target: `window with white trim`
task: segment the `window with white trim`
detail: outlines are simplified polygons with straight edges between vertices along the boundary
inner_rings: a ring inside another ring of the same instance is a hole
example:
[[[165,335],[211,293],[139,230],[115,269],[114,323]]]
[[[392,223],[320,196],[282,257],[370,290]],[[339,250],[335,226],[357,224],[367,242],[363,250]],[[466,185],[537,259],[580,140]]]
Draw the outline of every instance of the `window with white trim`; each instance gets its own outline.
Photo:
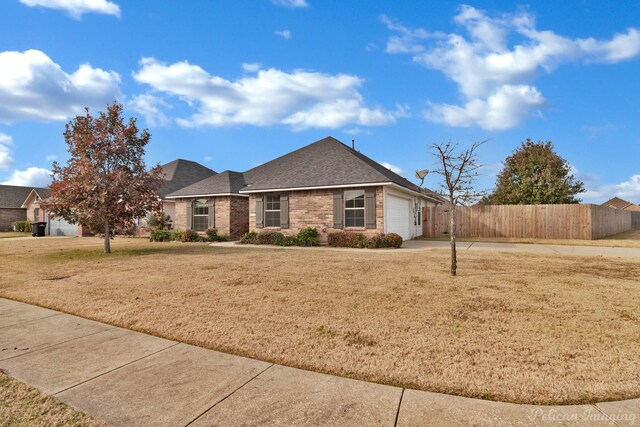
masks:
[[[280,227],[280,195],[266,195],[265,199],[264,210],[264,223],[265,227]]]
[[[365,190],[348,190],[344,192],[345,210],[345,227],[365,227]]]
[[[206,200],[201,199],[194,201],[193,206],[193,230],[198,231],[205,231],[208,227],[209,207]]]

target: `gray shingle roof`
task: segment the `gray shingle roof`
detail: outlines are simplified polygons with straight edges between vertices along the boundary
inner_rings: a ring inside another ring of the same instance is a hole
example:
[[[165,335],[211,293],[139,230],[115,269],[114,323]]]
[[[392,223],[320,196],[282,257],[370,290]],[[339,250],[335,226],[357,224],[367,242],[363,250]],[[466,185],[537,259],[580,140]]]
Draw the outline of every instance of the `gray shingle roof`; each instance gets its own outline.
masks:
[[[414,191],[420,191],[418,186],[364,155],[332,137],[327,137],[252,169],[244,173],[245,180],[249,185],[242,190],[247,191],[328,186],[385,182],[391,182]]]
[[[200,195],[239,193],[240,189],[246,186],[242,173],[231,171],[225,171],[195,183],[170,194],[167,196],[174,197]]]
[[[216,172],[196,162],[182,159],[178,159],[161,166],[165,179],[163,184],[160,189],[159,194],[163,198],[169,194],[209,177],[216,175]]]
[[[40,197],[44,199],[50,196],[50,190],[45,188],[28,187],[5,185],[0,185],[0,208],[20,208],[32,190],[35,189]]]
[[[429,190],[423,189],[378,163],[332,137],[327,137],[243,173],[228,171],[210,177],[170,193],[170,197],[184,197],[199,195],[237,193],[244,191],[271,190],[297,188],[353,185],[391,182],[433,198],[438,196]]]

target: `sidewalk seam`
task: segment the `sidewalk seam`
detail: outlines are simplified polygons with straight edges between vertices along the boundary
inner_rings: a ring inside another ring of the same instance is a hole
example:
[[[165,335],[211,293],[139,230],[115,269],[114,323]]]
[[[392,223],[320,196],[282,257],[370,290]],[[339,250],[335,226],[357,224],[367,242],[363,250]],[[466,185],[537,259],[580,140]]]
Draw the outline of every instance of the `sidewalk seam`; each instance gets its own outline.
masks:
[[[403,397],[404,393],[406,389],[404,388],[402,388],[400,397],[397,410],[395,419],[394,423],[394,427],[397,427],[398,422],[401,408]]]
[[[0,329],[21,325],[27,323],[44,319],[65,314],[66,313],[58,312],[53,314],[39,318],[35,319],[28,320],[11,324],[0,327]]]
[[[191,425],[215,407],[230,397],[249,383],[251,382],[276,364],[273,363],[261,371],[244,383],[208,408],[200,414],[187,423],[184,427],[187,427]]]
[[[56,396],[62,393],[71,389],[79,386],[86,383],[117,370],[130,365],[144,359],[176,346],[180,344],[180,342],[175,342],[175,343],[152,353],[146,355],[134,360],[107,371],[99,374],[93,377],[80,382],[64,389],[51,394],[52,396]]]
[[[101,333],[110,331],[117,328],[113,325],[112,327],[104,330],[95,332],[85,335],[72,338],[49,345],[39,348],[34,349],[21,354],[12,356],[5,359],[1,359],[0,362],[1,363],[7,360],[13,359],[19,357],[52,347],[62,344],[65,344],[75,340],[81,339]]]
[[[616,426],[618,427],[622,427],[618,422],[610,417],[609,414],[605,413],[602,409],[597,406],[597,404],[591,404],[591,406],[595,408],[598,412],[602,413],[606,418]]]

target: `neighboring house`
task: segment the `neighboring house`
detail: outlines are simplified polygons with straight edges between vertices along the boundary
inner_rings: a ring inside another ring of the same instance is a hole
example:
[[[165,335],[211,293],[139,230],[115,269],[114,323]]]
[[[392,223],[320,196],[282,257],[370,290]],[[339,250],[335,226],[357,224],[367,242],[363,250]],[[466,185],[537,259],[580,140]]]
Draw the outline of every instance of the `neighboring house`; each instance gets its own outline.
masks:
[[[72,224],[61,218],[55,217],[41,207],[41,201],[50,197],[51,193],[51,189],[41,188],[32,188],[28,195],[23,201],[22,206],[26,211],[27,221],[33,221],[46,222],[47,226],[45,230],[45,235],[60,236],[89,236],[93,234],[87,228],[77,224]]]
[[[9,231],[13,230],[13,223],[17,221],[25,221],[29,220],[33,221],[33,216],[27,216],[27,209],[23,205],[24,201],[34,188],[32,187],[28,187],[5,185],[0,185],[0,231]],[[46,189],[38,188],[38,190],[47,191]]]
[[[175,228],[192,228],[198,231],[213,227],[235,239],[240,237],[244,230],[272,230],[291,235],[306,227],[318,228],[320,241],[326,241],[328,233],[339,230],[351,230],[369,234],[394,232],[407,239],[422,235],[422,207],[438,205],[442,201],[432,193],[419,187],[352,148],[331,137],[323,139],[243,173],[227,171],[168,195],[167,199],[176,199],[176,215]]]
[[[640,212],[640,206],[617,197],[615,197],[603,203],[602,206],[605,206],[617,209],[632,211],[636,211]]]
[[[198,163],[192,161],[181,159],[177,159],[160,167],[164,177],[164,181],[159,191],[159,195],[163,200],[163,209],[164,213],[170,216],[172,223],[175,219],[176,214],[175,207],[175,200],[166,198],[167,195],[211,176],[216,175],[216,172]]]

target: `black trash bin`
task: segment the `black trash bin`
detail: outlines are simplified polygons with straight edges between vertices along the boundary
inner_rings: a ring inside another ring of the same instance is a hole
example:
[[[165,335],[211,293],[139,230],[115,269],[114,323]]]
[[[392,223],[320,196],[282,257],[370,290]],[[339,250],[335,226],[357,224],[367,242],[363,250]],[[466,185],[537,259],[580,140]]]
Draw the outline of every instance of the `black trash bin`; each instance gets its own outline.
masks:
[[[41,237],[45,236],[45,232],[47,224],[46,222],[33,222],[32,225],[32,236],[37,237]]]

